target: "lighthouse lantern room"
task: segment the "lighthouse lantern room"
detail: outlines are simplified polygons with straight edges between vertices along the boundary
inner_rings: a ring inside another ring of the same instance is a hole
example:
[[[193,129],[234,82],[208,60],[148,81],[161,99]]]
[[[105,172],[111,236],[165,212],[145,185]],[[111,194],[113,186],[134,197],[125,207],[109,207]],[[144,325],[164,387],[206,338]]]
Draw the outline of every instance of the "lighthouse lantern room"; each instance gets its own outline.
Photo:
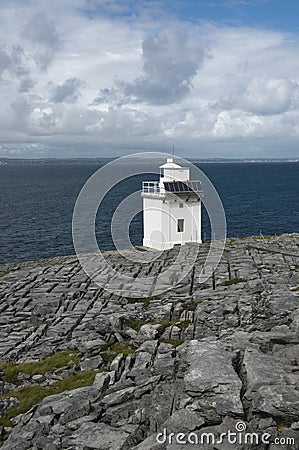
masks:
[[[142,184],[143,210],[143,246],[159,250],[164,250],[172,248],[175,244],[196,243],[201,244],[201,209],[202,187],[200,181],[190,180],[190,169],[187,167],[183,167],[175,163],[172,158],[168,158],[166,163],[160,166],[160,177],[159,181],[146,181]]]

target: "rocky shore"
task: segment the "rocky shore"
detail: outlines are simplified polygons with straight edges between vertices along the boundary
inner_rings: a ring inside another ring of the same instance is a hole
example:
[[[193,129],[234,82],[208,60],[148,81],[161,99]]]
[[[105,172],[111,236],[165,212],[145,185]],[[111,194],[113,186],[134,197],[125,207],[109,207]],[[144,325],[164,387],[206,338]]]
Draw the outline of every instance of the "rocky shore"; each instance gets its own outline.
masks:
[[[235,450],[256,449],[266,450],[298,449],[299,443],[299,235],[292,234],[265,238],[230,239],[214,275],[202,284],[198,283],[197,272],[209,249],[209,244],[202,244],[196,263],[188,275],[172,289],[156,297],[137,298],[112,294],[91,281],[74,256],[0,267],[0,359],[0,441],[4,450],[46,449],[88,450],[93,449],[110,450],[212,449]],[[163,253],[147,270],[152,273],[164,271],[179,250],[175,249]],[[121,269],[124,264],[123,257],[114,252],[107,252],[106,257],[114,267]],[[143,263],[131,263],[130,270],[138,276]],[[237,433],[237,442],[231,443],[223,434],[228,432]]]

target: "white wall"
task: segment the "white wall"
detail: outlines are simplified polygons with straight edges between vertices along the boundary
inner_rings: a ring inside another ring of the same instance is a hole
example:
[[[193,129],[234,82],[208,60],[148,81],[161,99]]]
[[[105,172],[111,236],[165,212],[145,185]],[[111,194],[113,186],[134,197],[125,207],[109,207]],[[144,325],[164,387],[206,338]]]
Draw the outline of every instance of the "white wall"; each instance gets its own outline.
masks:
[[[191,242],[201,243],[201,202],[198,202],[196,196],[193,201],[186,202],[168,195],[164,204],[162,198],[143,198],[144,216],[144,238],[143,245],[159,249],[170,248],[175,244]],[[184,219],[184,232],[177,232],[177,219]],[[180,204],[184,204],[182,208],[179,207]]]
[[[176,180],[183,181],[187,181],[189,178],[189,174],[190,170],[188,168],[174,169],[176,168],[172,169],[167,168],[165,169],[164,170],[164,176],[161,181],[172,181]]]
[[[162,239],[160,231],[162,230],[162,223],[161,202],[159,199],[144,197],[143,200],[143,224],[144,232],[143,245],[146,246],[160,249],[161,245]]]

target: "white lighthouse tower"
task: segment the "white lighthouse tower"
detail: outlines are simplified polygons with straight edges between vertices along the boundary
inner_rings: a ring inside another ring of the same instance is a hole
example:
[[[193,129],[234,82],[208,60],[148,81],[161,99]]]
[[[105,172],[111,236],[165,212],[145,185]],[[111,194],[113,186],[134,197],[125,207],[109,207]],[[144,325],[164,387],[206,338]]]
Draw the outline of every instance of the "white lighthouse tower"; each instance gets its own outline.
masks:
[[[168,158],[166,163],[160,166],[160,177],[159,181],[153,181],[143,182],[142,188],[143,206],[143,226],[144,228],[143,241],[144,246],[159,250],[164,250],[172,248],[175,244],[196,243],[201,243],[201,207],[202,189],[200,181],[194,181],[190,180],[190,169],[174,163],[173,158]]]

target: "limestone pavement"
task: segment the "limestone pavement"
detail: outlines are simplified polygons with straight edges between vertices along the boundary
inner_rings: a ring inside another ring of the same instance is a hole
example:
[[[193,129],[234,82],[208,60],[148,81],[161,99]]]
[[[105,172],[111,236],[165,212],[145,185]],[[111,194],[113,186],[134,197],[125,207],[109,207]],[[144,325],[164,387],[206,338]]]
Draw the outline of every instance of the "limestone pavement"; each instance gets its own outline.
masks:
[[[11,419],[12,426],[2,426],[0,430],[4,450],[51,449],[86,450],[92,449],[135,450],[192,448],[215,449],[298,449],[299,438],[299,235],[292,234],[275,237],[228,240],[222,259],[213,276],[203,283],[198,283],[198,276],[209,248],[209,243],[201,245],[196,262],[186,277],[179,284],[174,283],[181,267],[173,266],[173,275],[164,281],[174,287],[158,296],[137,298],[127,285],[127,295],[118,295],[117,279],[115,279],[115,295],[96,285],[83,271],[75,256],[8,266],[0,268],[0,353],[2,363],[0,413],[3,417],[18,401],[13,394],[28,385],[46,387],[73,374],[94,370],[93,384],[46,397],[25,412]],[[215,437],[230,429],[234,432],[237,421],[245,422],[247,432],[269,433],[271,443],[254,442],[233,444],[205,442],[201,447],[189,443],[182,445],[176,441],[176,433],[212,433]],[[65,348],[80,356],[80,362],[41,374],[29,375],[18,373],[18,383],[8,382],[5,376],[5,362],[17,364],[40,361]],[[136,278],[147,273],[163,273],[179,252],[176,248],[165,253],[152,263],[131,263],[115,252],[106,252],[106,259],[119,271],[130,270]],[[175,433],[163,442],[157,440],[157,433]],[[275,437],[281,439],[282,444],[274,444]]]

